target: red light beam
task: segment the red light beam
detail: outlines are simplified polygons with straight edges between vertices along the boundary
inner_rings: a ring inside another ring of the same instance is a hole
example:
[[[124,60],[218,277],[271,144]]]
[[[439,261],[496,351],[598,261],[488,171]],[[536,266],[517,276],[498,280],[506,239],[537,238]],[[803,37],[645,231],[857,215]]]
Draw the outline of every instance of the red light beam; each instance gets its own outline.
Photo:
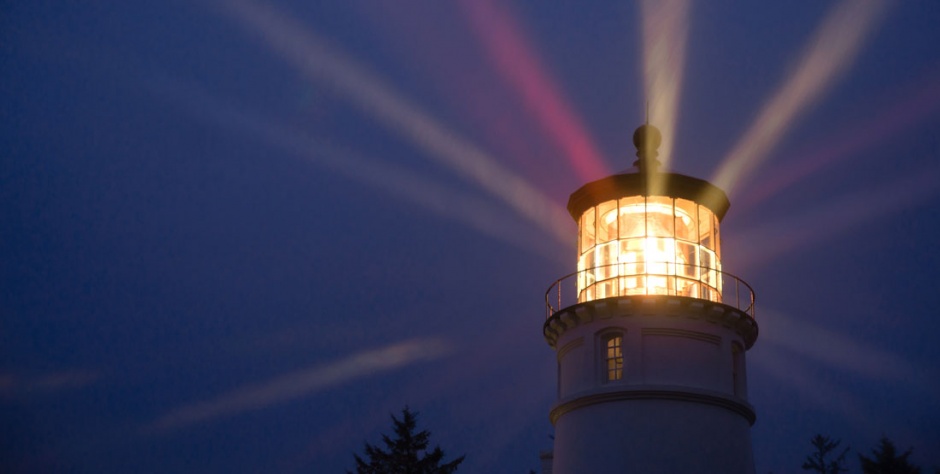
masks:
[[[507,9],[489,0],[460,0],[459,4],[467,14],[472,28],[482,43],[500,75],[517,90],[525,105],[545,131],[547,136],[565,151],[574,169],[582,180],[589,181],[609,174],[610,170],[604,163],[589,134],[542,66],[536,53],[520,33],[521,29]]]

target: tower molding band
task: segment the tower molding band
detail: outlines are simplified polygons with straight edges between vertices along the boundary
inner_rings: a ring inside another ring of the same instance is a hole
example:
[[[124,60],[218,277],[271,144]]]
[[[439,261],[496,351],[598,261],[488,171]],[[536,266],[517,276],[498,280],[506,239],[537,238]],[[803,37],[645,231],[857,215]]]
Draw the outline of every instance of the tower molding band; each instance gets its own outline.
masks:
[[[605,403],[629,400],[667,400],[698,403],[720,407],[740,415],[746,419],[751,426],[756,422],[756,415],[752,406],[742,400],[730,398],[720,393],[681,387],[654,385],[643,385],[628,387],[620,387],[616,390],[577,396],[567,400],[559,402],[550,412],[550,419],[553,425],[563,415],[574,410],[588,406]]]

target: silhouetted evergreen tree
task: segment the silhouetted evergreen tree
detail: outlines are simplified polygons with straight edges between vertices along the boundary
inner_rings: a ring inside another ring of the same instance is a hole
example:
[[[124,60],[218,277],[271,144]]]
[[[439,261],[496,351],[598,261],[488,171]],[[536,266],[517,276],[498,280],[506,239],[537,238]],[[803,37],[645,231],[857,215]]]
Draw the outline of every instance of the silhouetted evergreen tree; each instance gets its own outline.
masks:
[[[860,454],[859,459],[864,474],[920,474],[920,468],[909,463],[908,458],[912,451],[912,447],[899,456],[893,443],[888,438],[884,437],[880,440],[879,446],[872,450],[872,457],[870,458]]]
[[[356,465],[356,474],[450,474],[455,472],[464,459],[464,455],[452,461],[442,464],[444,453],[439,446],[428,451],[430,433],[426,430],[415,433],[417,413],[412,413],[407,406],[403,410],[401,420],[392,415],[394,435],[394,439],[382,434],[382,439],[385,449],[365,443],[365,454],[366,460],[354,454]]]
[[[811,454],[807,456],[802,466],[802,470],[812,471],[824,474],[838,474],[848,471],[844,464],[849,449],[847,446],[835,459],[829,460],[830,456],[838,447],[842,440],[833,440],[818,433],[816,436],[812,438],[811,443],[815,449]]]

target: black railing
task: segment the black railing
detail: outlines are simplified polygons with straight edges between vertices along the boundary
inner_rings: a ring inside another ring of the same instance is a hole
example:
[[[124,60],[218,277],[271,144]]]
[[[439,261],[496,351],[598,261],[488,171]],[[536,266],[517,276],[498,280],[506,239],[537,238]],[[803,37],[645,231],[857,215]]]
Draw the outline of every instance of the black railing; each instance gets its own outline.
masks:
[[[564,308],[583,302],[611,297],[626,296],[660,295],[685,296],[713,301],[734,307],[755,318],[755,295],[753,289],[746,282],[734,275],[708,267],[670,262],[638,262],[636,263],[617,263],[590,268],[569,274],[555,281],[548,289],[545,296],[547,318]],[[580,294],[590,288],[608,282],[614,282],[617,294],[581,298]],[[624,278],[645,277],[647,282],[642,293],[634,293],[635,288],[624,291],[624,295],[619,294],[620,283]],[[664,278],[672,284],[665,286],[648,284],[648,277]],[[679,282],[685,283],[687,289],[695,289],[697,294],[679,290]],[[665,267],[667,271],[663,272],[650,271],[651,267]],[[636,271],[638,267],[644,271]],[[583,288],[579,288],[579,282]]]

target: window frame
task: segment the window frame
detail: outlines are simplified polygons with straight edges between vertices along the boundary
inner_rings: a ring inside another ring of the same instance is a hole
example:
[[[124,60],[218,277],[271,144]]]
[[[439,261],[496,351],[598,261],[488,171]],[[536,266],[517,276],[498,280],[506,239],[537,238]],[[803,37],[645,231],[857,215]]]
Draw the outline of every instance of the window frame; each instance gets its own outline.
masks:
[[[618,383],[624,380],[625,361],[624,354],[624,332],[619,330],[607,330],[599,333],[598,367],[600,374],[600,380],[602,384],[609,384]],[[615,341],[614,345],[610,344]]]

